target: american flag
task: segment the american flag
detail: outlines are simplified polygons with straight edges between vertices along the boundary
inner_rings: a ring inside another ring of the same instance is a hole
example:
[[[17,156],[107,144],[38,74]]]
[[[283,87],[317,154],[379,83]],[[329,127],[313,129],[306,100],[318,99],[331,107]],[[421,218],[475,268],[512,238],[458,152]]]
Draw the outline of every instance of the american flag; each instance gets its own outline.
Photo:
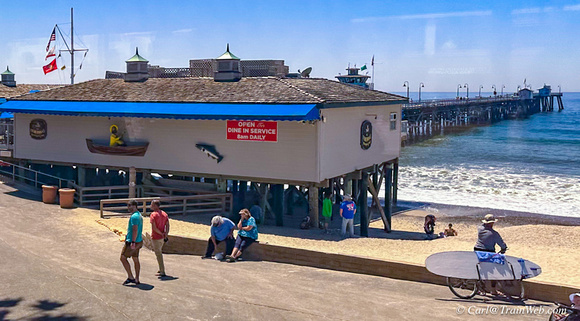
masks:
[[[46,48],[47,53],[50,49],[51,42],[56,40],[56,35],[55,31],[56,27],[54,27],[50,37],[49,41]]]

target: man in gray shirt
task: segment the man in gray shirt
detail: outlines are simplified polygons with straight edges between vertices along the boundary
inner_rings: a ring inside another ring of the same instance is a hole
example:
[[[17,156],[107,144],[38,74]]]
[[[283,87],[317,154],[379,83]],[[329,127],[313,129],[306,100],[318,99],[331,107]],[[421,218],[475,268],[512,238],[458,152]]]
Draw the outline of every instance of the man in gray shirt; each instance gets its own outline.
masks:
[[[483,220],[482,219],[483,224],[478,227],[478,239],[474,247],[474,251],[495,252],[495,244],[499,245],[501,249],[500,253],[505,253],[507,246],[498,232],[493,229],[494,222],[497,222],[493,214],[487,214]]]

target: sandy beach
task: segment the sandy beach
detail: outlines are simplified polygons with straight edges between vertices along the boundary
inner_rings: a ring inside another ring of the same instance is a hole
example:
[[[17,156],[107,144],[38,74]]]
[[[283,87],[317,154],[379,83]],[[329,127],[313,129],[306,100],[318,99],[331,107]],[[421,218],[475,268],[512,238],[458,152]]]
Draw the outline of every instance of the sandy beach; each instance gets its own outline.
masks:
[[[580,288],[580,277],[577,272],[578,256],[570,252],[580,241],[580,219],[568,218],[498,210],[430,204],[399,212],[392,217],[393,232],[388,234],[382,231],[382,220],[374,220],[370,226],[368,238],[356,238],[342,239],[335,228],[329,236],[318,229],[302,230],[295,227],[260,226],[259,242],[319,251],[377,258],[419,264],[423,264],[428,256],[437,252],[462,250],[471,251],[477,238],[477,226],[481,224],[480,219],[487,212],[494,213],[500,220],[495,227],[509,247],[508,255],[524,258],[540,265],[544,272],[534,280],[560,284]],[[209,222],[212,215],[190,215],[171,217],[171,234],[206,239],[209,235]],[[436,232],[442,232],[452,222],[459,236],[432,240],[427,240],[422,230],[425,214],[434,214],[437,218]],[[87,221],[97,221],[111,229],[124,233],[127,227],[127,218],[98,219],[97,211],[77,209]],[[150,225],[146,223],[144,231],[148,231]],[[334,225],[339,222],[334,219]]]

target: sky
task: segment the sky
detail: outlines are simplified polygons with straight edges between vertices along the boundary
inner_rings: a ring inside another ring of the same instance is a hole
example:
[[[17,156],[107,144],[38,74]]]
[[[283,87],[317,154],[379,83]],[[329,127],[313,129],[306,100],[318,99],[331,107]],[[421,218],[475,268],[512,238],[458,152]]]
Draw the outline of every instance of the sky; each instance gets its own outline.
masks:
[[[492,85],[511,93],[526,80],[535,90],[547,83],[556,89],[560,85],[563,91],[580,91],[580,1],[428,1],[355,1],[351,0],[237,1],[153,1],[149,0],[133,1],[18,1],[0,0],[0,73],[8,65],[15,74],[17,83],[70,83],[70,56],[65,52],[57,62],[60,67],[64,64],[68,69],[44,75],[41,67],[51,61],[45,59],[47,42],[53,27],[57,23],[66,37],[70,35],[70,8],[74,6],[75,46],[90,49],[83,61],[83,52],[76,54],[76,83],[104,77],[106,70],[125,71],[125,62],[139,46],[139,53],[153,64],[165,67],[187,67],[190,59],[216,58],[222,54],[229,42],[231,52],[242,59],[283,59],[292,72],[309,67],[313,68],[311,76],[332,79],[350,65],[370,67],[365,72],[372,76],[371,60],[374,55],[374,77],[375,89],[391,92],[404,92],[403,83],[408,80],[411,92],[416,92],[421,82],[423,92],[456,92],[458,84],[467,84],[473,94],[483,85],[483,91],[492,91]],[[58,42],[65,49],[58,34]],[[82,69],[77,69],[82,60]]]

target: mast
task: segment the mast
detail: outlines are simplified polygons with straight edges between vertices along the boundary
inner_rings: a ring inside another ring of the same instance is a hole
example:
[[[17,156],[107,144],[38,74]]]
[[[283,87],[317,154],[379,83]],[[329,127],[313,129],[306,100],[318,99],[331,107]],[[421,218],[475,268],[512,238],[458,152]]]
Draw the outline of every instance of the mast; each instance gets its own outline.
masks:
[[[75,38],[73,19],[73,8],[70,8],[70,68],[70,84],[73,85],[75,84],[75,47],[74,36]]]
[[[74,83],[74,54],[75,50],[74,47],[74,33],[73,14],[73,8],[71,8],[71,49],[70,47],[71,53],[71,77],[70,75],[71,81],[71,85],[75,84]]]

